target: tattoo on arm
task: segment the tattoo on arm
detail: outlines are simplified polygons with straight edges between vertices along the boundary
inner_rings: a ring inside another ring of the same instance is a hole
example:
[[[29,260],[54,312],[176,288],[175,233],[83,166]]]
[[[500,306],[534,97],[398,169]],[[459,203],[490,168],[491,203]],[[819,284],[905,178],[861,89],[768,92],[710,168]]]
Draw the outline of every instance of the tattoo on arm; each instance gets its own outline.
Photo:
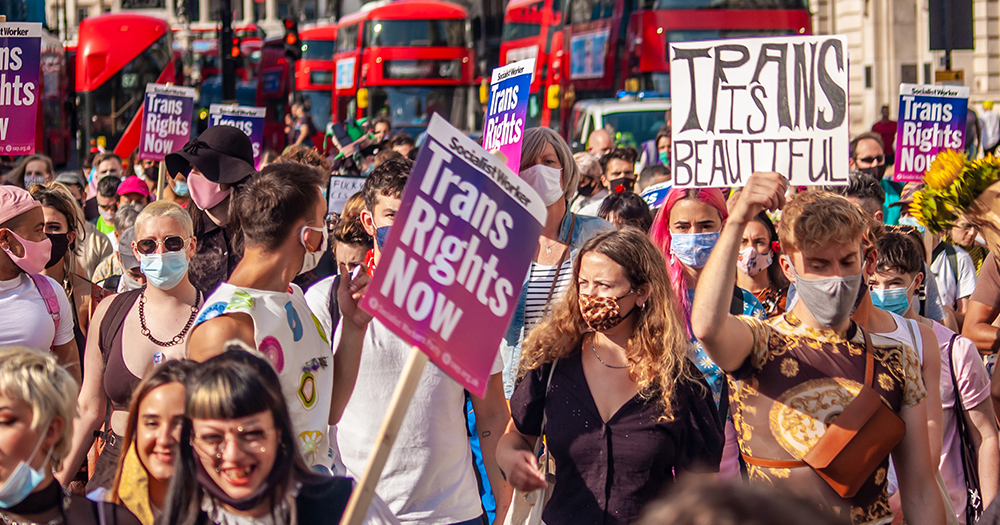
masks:
[[[481,432],[481,437],[484,438],[488,437],[491,435],[491,431],[487,430]]]

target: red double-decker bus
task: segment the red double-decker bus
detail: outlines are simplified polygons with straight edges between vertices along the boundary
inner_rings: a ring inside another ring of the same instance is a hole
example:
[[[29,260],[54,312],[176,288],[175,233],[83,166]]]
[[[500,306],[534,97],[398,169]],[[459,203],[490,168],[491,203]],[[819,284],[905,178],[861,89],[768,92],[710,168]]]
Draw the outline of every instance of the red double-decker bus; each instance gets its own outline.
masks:
[[[285,117],[289,112],[288,102],[292,79],[288,60],[285,55],[285,40],[280,37],[271,37],[264,42],[257,65],[256,78],[257,87],[256,94],[257,107],[266,107],[263,147],[280,153],[286,145],[287,140],[285,132]]]
[[[676,42],[757,36],[811,34],[811,20],[806,0],[628,0],[567,0],[565,25],[563,31],[562,95],[561,114],[564,127],[568,127],[573,102],[577,100],[614,97],[619,91],[652,93],[662,96],[669,95],[669,64],[667,58],[668,42]]]
[[[296,61],[296,89],[307,105],[316,128],[316,134],[313,138],[313,144],[322,145],[326,128],[332,117],[332,103],[335,66],[334,57],[336,44],[337,26],[330,24],[301,29],[299,33],[302,49],[301,58]]]
[[[511,0],[505,13],[500,52],[500,64],[504,65],[524,59],[536,58],[535,69],[531,84],[526,127],[540,126],[558,128],[558,115],[553,119],[553,109],[558,109],[558,99],[559,69],[562,58],[562,0]],[[556,103],[547,103],[548,95],[555,96]]]
[[[477,100],[473,100],[474,70],[474,54],[469,44],[468,15],[466,9],[456,4],[438,0],[398,0],[394,2],[378,2],[367,4],[357,13],[342,18],[338,23],[333,118],[336,122],[385,114],[391,117],[394,129],[406,131],[414,136],[423,131],[433,113],[438,113],[460,129],[471,129]]]
[[[69,76],[66,55],[59,39],[44,31],[41,40],[41,51],[40,84],[38,88],[39,101],[36,128],[35,150],[39,153],[43,153],[51,158],[56,165],[65,165],[70,157],[70,124],[72,107],[70,103],[70,92],[72,80]]]
[[[170,27],[165,20],[147,15],[116,13],[87,18],[80,23],[76,60],[76,84],[80,142],[78,151],[85,155],[92,143],[103,144],[125,158],[138,146],[142,109],[147,83],[177,82],[172,52]]]

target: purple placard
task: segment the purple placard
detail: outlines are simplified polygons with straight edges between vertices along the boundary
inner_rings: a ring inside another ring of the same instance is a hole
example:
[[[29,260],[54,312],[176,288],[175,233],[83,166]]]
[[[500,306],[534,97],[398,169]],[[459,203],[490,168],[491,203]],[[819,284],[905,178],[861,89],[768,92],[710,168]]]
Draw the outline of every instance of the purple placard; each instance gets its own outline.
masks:
[[[40,23],[1,23],[0,28],[0,153],[11,155],[31,154],[35,152],[36,122],[38,110],[41,36],[42,30]]]
[[[209,113],[208,126],[225,125],[236,127],[245,133],[252,141],[255,167],[259,168],[261,155],[263,147],[264,121],[267,108],[232,106],[217,104],[211,104]]]
[[[141,130],[138,159],[161,161],[169,153],[180,150],[190,138],[195,89],[188,87],[148,84],[146,90],[141,126]]]
[[[922,181],[924,175],[939,152],[948,149],[964,151],[966,139],[965,134],[970,88],[962,86],[939,86],[908,84],[901,84],[895,150],[894,180],[901,182]]]
[[[498,151],[504,155],[507,167],[515,173],[519,172],[522,143],[521,141],[525,125],[531,80],[535,62],[535,58],[528,58],[493,70],[483,136],[483,147],[489,151]]]
[[[502,338],[516,305],[547,212],[539,195],[497,159],[438,116],[434,114],[402,198],[402,203],[384,246],[378,267],[361,305],[406,342],[421,349],[442,370],[476,396],[484,397],[487,383]]]

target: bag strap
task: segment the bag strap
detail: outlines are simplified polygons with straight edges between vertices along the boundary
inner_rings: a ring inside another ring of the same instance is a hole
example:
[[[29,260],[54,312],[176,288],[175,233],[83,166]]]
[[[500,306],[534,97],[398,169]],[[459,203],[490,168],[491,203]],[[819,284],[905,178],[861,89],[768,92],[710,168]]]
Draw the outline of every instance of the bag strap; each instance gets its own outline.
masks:
[[[932,256],[931,261],[933,262],[942,252],[945,253],[947,259],[952,270],[953,275],[956,285],[959,281],[957,258],[957,252],[954,246],[941,240],[932,252]]]
[[[338,290],[341,276],[339,274],[334,276],[330,293],[329,304],[329,313],[331,317],[331,334],[329,334],[331,342],[332,344],[333,337],[333,333],[336,329],[340,319],[341,315],[339,308]]]
[[[949,369],[952,382],[955,401],[956,418],[956,432],[962,448],[962,462],[967,491],[968,491],[966,509],[967,520],[973,518],[978,519],[983,509],[983,501],[973,502],[973,491],[978,496],[981,487],[978,470],[978,452],[973,448],[972,441],[965,418],[967,410],[963,403],[954,367],[953,350],[955,340],[960,336],[956,332],[950,339],[947,352]]]
[[[872,387],[874,371],[874,355],[873,348],[869,332],[865,330],[859,325],[857,326],[864,336],[866,346],[865,350],[866,356],[865,379],[865,386]]]
[[[46,276],[39,274],[28,274],[42,297],[45,303],[47,311],[54,321],[56,334],[58,330],[61,318],[60,307],[57,294]]]
[[[541,428],[541,434],[536,442],[534,449],[534,453],[536,457],[541,448],[541,446],[545,433],[545,429],[547,425],[547,417],[544,410],[544,400],[543,402],[543,416]],[[545,397],[547,400],[547,396],[558,360],[558,357],[552,364],[546,383],[545,393]]]
[[[567,246],[560,257],[559,261],[556,266],[556,271],[547,296],[545,307],[543,311],[543,317],[547,317],[550,312],[551,304],[556,286],[557,285],[562,268],[568,257],[571,249],[567,242]],[[575,226],[576,215],[571,213],[571,222],[569,232],[567,236],[567,241],[572,238]]]
[[[110,306],[105,314],[99,327],[98,342],[101,351],[105,366],[115,337],[122,331],[124,321],[132,307],[138,299],[142,290],[132,290],[115,295]]]

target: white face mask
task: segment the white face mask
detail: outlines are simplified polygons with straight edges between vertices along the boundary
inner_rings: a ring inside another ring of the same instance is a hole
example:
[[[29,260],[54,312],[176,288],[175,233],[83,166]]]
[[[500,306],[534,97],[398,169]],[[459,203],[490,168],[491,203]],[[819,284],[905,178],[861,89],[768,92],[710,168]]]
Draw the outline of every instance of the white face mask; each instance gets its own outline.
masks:
[[[328,243],[328,230],[324,227],[320,228],[304,225],[300,231],[300,242],[306,250],[303,261],[303,265],[299,275],[310,271],[315,268],[326,251]],[[308,229],[322,233],[323,239],[319,248],[315,251],[310,251],[306,241],[306,232]]]
[[[529,184],[540,196],[544,205],[549,206],[557,202],[564,194],[561,184],[561,169],[554,168],[541,164],[537,164],[520,172],[519,176]]]

